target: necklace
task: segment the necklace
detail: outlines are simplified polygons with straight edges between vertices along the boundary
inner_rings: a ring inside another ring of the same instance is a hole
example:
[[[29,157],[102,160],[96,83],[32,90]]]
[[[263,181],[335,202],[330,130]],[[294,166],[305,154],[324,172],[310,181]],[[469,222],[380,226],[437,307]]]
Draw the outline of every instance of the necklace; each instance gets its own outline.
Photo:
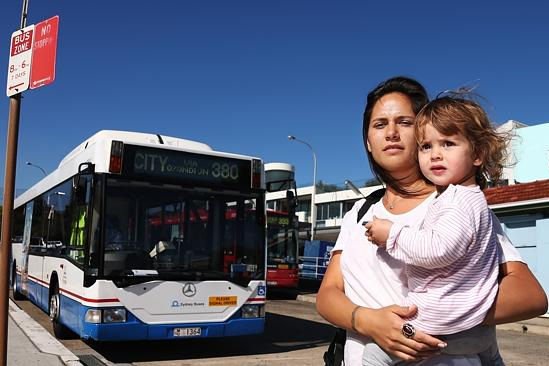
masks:
[[[397,196],[396,195],[392,202],[389,201],[389,198],[387,194],[385,194],[385,200],[387,205],[389,209],[389,210],[393,210],[397,202],[401,200],[402,198],[403,197]]]
[[[425,191],[425,192],[410,196],[400,196],[395,194],[395,196],[391,203],[389,200],[389,197],[386,190],[384,196],[385,204],[389,210],[393,210],[395,208],[396,204],[403,200],[422,200],[432,193],[431,191]]]

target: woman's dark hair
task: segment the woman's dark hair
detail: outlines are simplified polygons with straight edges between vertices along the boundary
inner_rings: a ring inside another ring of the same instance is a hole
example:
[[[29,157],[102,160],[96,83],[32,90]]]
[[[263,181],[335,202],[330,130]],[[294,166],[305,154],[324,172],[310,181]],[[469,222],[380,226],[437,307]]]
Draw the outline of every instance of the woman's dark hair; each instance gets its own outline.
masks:
[[[401,93],[410,99],[414,113],[417,114],[429,101],[427,93],[424,87],[417,80],[402,76],[398,76],[386,80],[382,82],[369,93],[367,97],[367,101],[363,117],[363,139],[370,166],[377,178],[401,194],[412,194],[415,192],[409,192],[405,190],[398,184],[398,180],[394,178],[374,160],[372,155],[368,150],[367,145],[368,129],[373,109],[376,103],[384,96],[393,93]]]

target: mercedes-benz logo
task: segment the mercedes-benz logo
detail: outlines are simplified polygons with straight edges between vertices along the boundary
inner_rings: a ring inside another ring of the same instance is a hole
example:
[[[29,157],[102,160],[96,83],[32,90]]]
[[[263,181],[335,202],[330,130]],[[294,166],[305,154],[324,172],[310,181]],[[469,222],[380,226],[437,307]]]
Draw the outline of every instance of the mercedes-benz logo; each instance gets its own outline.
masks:
[[[193,283],[185,283],[182,289],[183,295],[187,297],[191,297],[195,296],[197,292],[196,287]]]

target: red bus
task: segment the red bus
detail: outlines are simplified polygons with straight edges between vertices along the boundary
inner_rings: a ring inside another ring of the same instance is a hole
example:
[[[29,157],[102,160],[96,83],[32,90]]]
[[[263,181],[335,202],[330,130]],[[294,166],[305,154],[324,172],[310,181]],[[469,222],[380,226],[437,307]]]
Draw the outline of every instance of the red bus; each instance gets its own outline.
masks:
[[[267,286],[278,288],[298,288],[298,282],[298,220],[297,215],[283,211],[276,211],[271,209],[267,209]]]

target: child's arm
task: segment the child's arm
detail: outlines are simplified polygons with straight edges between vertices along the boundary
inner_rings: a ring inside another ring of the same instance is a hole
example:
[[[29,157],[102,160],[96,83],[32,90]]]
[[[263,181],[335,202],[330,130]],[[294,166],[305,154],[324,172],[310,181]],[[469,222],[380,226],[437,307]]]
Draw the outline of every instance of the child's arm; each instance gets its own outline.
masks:
[[[403,261],[408,264],[429,268],[438,268],[447,266],[463,256],[466,252],[475,235],[475,226],[470,216],[457,206],[453,205],[441,209],[436,223],[430,229],[415,229],[396,223],[392,225],[386,245],[387,252],[393,257]]]

